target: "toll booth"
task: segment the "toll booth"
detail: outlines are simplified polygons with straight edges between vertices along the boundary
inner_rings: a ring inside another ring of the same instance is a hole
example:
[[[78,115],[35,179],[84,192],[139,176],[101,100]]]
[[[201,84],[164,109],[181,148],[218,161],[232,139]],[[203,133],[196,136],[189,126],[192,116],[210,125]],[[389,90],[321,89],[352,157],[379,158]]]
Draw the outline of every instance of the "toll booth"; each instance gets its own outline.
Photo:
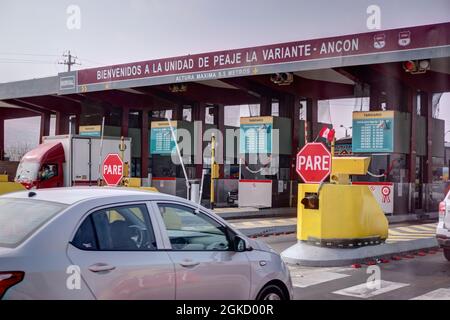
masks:
[[[426,198],[429,193],[445,193],[441,185],[428,185],[421,183],[427,146],[426,139],[426,117],[392,110],[390,111],[377,111],[353,112],[353,135],[351,143],[351,152],[356,156],[371,156],[371,162],[368,175],[353,177],[353,184],[367,184],[386,214],[393,214],[397,212],[420,211],[424,209],[425,201],[430,201],[431,197]],[[438,163],[443,162],[444,156],[444,130],[445,124],[443,120],[432,119],[433,131],[433,146],[431,150],[433,162]],[[407,159],[411,152],[410,138],[411,134],[411,116],[416,117],[416,143],[414,148],[417,160],[416,174],[418,179],[413,183],[407,183],[408,165]]]
[[[175,141],[168,121],[152,121],[150,127],[150,144],[151,166],[150,170],[151,180],[151,186],[156,188],[160,192],[178,196],[186,198],[187,192],[186,181],[176,150]],[[176,138],[179,143],[180,152],[185,166],[187,175],[189,180],[195,180],[195,169],[193,155],[193,151],[196,146],[195,141],[188,141],[194,139],[194,124],[186,121],[170,121]]]
[[[244,117],[240,119],[240,169],[239,192],[239,207],[280,207],[289,205],[289,189],[291,154],[291,119],[279,117],[267,116],[262,117]]]

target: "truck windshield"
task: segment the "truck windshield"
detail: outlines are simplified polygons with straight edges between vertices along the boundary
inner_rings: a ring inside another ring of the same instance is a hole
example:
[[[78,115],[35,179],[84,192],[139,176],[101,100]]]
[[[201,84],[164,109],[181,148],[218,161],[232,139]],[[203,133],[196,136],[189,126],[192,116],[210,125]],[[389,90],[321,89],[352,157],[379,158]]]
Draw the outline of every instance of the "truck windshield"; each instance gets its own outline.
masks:
[[[39,168],[40,164],[37,162],[33,162],[22,161],[19,165],[17,171],[15,180],[19,182],[32,182],[37,180]]]
[[[67,205],[51,202],[27,199],[0,198],[0,247],[14,248],[27,239],[38,229],[49,220],[68,206]]]

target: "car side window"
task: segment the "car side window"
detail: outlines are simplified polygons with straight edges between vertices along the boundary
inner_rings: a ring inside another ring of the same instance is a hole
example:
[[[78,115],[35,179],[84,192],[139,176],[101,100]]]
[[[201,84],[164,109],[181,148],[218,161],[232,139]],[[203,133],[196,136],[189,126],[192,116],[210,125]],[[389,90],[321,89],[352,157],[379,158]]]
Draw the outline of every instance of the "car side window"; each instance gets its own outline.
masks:
[[[130,205],[128,206],[121,206],[103,209],[97,211],[91,214],[82,224],[77,232],[72,244],[81,249],[87,250],[110,251],[147,251],[156,250],[157,246],[155,237],[147,209],[145,205]],[[96,242],[86,242],[83,237],[88,237],[89,232],[89,228],[95,237],[90,237],[91,240]],[[91,227],[87,227],[90,223]]]
[[[202,212],[197,213],[192,209],[188,207],[180,205],[159,203],[158,206],[166,228],[173,250],[198,251],[224,251],[231,250],[231,245],[227,233],[226,227],[222,225]]]
[[[76,247],[83,250],[97,250],[98,248],[95,232],[92,221],[92,217],[88,216],[83,222],[78,229],[72,242],[71,243]]]

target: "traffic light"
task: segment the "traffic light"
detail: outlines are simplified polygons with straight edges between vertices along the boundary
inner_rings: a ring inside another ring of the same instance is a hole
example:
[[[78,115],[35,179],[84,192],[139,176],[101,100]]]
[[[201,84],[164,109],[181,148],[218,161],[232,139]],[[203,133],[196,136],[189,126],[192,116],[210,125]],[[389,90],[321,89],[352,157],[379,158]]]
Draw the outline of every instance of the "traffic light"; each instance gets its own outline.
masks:
[[[304,208],[307,209],[315,209],[315,210],[319,209],[319,198],[317,193],[306,193],[304,198],[301,200],[301,204],[303,204]]]
[[[403,62],[403,68],[405,72],[412,74],[419,74],[424,73],[428,70],[430,69],[430,60],[411,60]]]
[[[273,74],[270,79],[271,79],[272,82],[279,85],[289,85],[293,82],[294,78],[292,73],[275,73],[277,74]]]

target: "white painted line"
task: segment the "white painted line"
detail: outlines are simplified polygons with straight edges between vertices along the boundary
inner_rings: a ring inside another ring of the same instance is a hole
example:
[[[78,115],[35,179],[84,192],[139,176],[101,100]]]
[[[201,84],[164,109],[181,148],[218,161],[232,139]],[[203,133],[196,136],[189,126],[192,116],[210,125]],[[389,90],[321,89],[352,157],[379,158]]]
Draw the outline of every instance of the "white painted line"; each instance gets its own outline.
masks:
[[[423,295],[410,299],[411,300],[450,300],[450,289],[448,288],[441,288],[427,293]]]
[[[365,299],[369,298],[395,290],[409,285],[410,284],[399,283],[381,280],[379,289],[375,288],[372,288],[366,283],[347,288],[333,292],[335,294],[355,297]]]
[[[294,287],[305,288],[322,283],[339,279],[349,277],[349,275],[339,273],[331,272],[323,271],[325,272],[317,272],[305,273],[301,274],[301,273],[296,274],[291,272],[291,276]]]

